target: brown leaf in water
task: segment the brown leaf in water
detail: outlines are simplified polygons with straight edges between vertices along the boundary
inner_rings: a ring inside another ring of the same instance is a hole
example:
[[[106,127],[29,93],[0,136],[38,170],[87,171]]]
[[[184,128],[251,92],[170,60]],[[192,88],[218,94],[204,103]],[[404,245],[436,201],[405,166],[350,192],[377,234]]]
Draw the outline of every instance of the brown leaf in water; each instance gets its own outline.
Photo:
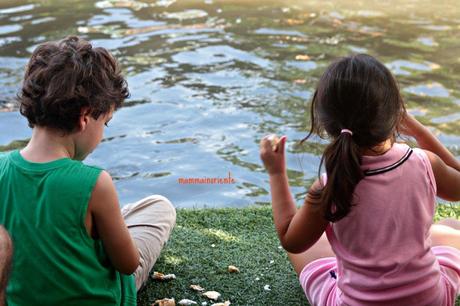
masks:
[[[284,20],[285,23],[292,26],[293,25],[300,25],[305,23],[305,21],[301,19],[293,19],[289,18],[289,19]]]
[[[311,57],[307,55],[298,54],[300,55],[296,55],[295,60],[303,61],[307,61],[311,59]]]

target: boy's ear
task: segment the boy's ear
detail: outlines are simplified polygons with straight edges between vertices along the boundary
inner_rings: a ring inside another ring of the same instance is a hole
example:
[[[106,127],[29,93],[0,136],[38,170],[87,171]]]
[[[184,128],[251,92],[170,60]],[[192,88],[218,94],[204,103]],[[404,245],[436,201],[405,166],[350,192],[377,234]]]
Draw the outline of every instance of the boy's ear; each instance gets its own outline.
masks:
[[[79,131],[81,132],[85,130],[89,121],[90,112],[88,107],[83,107],[85,108],[82,108],[79,119]]]

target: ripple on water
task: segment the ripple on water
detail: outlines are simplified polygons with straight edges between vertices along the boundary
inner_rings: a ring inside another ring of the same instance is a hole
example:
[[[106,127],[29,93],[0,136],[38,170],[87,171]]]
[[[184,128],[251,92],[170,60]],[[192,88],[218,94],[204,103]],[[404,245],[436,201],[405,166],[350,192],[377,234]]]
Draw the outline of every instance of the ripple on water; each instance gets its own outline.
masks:
[[[300,70],[306,71],[310,71],[315,69],[319,66],[317,66],[316,62],[312,61],[289,61],[285,64],[287,64],[287,66],[296,68]]]
[[[234,61],[240,61],[255,64],[261,67],[266,68],[271,67],[271,63],[267,60],[254,55],[248,52],[225,45],[217,45],[200,48],[192,51],[183,52],[173,55],[172,59],[177,62],[184,64],[190,64],[202,66],[203,65],[210,65]]]
[[[99,1],[95,3],[95,7],[103,9],[116,7],[117,8],[129,8],[135,10],[139,10],[141,9],[149,6],[148,4],[143,2],[130,0],[131,1]]]
[[[374,10],[358,10],[356,14],[357,16],[369,18],[384,17],[385,15],[383,12]]]
[[[386,64],[386,65],[394,74],[399,75],[411,75],[413,71],[419,71],[426,72],[441,68],[438,64],[426,61],[424,62],[419,62],[419,63],[411,61],[405,60],[396,60],[391,62]]]
[[[10,37],[0,38],[0,47],[8,45],[13,43],[20,42],[21,40],[21,38],[17,36],[13,36],[15,37]]]
[[[431,122],[438,124],[454,122],[458,120],[460,120],[460,112],[452,114],[446,116],[433,118],[432,117]]]
[[[28,11],[32,10],[37,6],[33,4],[28,4],[30,5],[25,5],[14,7],[2,9],[0,9],[0,14],[12,14],[20,12]]]
[[[422,25],[421,28],[434,31],[448,31],[452,29],[452,27],[447,25]]]
[[[362,54],[368,53],[368,49],[366,48],[354,46],[348,46],[348,47],[351,51],[355,53]]]
[[[181,21],[184,20],[203,18],[208,17],[208,13],[206,11],[194,9],[189,9],[191,10],[184,10],[186,11],[168,13],[166,12],[162,14],[162,17],[168,19],[176,19]]]
[[[435,47],[437,47],[439,44],[431,37],[420,37],[416,40],[420,43],[426,46]]]
[[[8,34],[12,33],[17,32],[23,29],[24,28],[20,25],[18,24],[14,24],[12,25],[8,25],[0,26],[0,35]]]
[[[216,86],[228,88],[237,88],[255,86],[259,84],[256,78],[248,78],[243,75],[239,71],[235,70],[221,70],[215,72],[190,74],[190,77],[195,81],[201,84],[205,84],[208,86]]]
[[[34,25],[55,21],[57,19],[54,17],[45,17],[43,18],[35,19],[31,21],[31,24]]]
[[[291,36],[295,36],[306,37],[306,35],[298,31],[285,30],[268,28],[261,28],[254,31],[255,34],[264,35],[276,35]]]
[[[404,91],[412,94],[420,96],[435,97],[443,97],[441,98],[449,97],[450,93],[448,89],[445,88],[442,84],[434,82],[434,83],[423,84],[409,87],[405,88]]]

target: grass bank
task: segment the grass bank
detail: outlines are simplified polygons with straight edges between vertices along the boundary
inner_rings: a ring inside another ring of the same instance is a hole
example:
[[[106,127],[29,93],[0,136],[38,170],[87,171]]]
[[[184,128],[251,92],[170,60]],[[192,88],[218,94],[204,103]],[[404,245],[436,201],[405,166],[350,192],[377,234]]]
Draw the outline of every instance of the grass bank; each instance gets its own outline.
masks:
[[[138,294],[138,305],[149,306],[157,299],[168,298],[175,298],[176,303],[182,299],[195,300],[200,306],[204,301],[210,306],[213,302],[190,289],[190,284],[197,284],[208,290],[218,291],[222,295],[219,301],[229,300],[232,305],[309,305],[301,289],[294,271],[288,261],[286,254],[281,248],[273,225],[271,207],[252,207],[237,209],[233,208],[213,209],[182,209],[178,210],[176,227],[168,244],[163,251],[154,269],[167,274],[174,273],[177,279],[165,282],[150,280]],[[440,205],[435,218],[450,217],[460,219],[460,205]],[[240,268],[240,273],[229,273],[227,269],[230,264]],[[460,300],[457,300],[456,306],[460,306]]]

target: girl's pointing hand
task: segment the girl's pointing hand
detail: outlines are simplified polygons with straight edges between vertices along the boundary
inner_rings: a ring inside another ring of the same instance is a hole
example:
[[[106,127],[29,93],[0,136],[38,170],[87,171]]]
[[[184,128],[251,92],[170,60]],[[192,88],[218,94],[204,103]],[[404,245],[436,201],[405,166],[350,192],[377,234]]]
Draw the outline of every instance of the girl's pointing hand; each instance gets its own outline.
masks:
[[[283,136],[280,138],[273,134],[272,135],[268,135],[263,138],[260,143],[260,156],[263,162],[265,167],[270,175],[280,174],[285,173],[286,169],[285,162],[285,155],[284,153],[285,149],[285,145],[287,137]]]

